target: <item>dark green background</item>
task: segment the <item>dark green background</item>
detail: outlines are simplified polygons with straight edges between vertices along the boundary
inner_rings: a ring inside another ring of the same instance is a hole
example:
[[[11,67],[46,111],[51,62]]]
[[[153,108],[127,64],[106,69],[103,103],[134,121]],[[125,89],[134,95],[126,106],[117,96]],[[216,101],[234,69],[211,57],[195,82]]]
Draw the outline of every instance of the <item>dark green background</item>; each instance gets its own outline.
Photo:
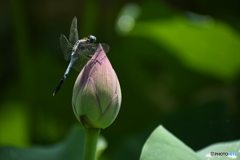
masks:
[[[34,145],[49,145],[58,142],[65,137],[72,126],[78,123],[72,111],[71,100],[73,86],[78,73],[72,69],[57,97],[51,95],[69,63],[64,61],[59,42],[60,33],[68,36],[71,22],[75,15],[78,19],[79,37],[85,37],[91,34],[97,36],[97,42],[108,43],[110,47],[109,58],[118,76],[122,90],[122,104],[120,112],[116,120],[112,125],[101,132],[108,142],[108,147],[102,158],[111,159],[139,159],[141,149],[144,143],[154,128],[161,124],[190,147],[197,150],[215,142],[235,140],[240,138],[239,122],[240,60],[240,18],[239,1],[197,0],[134,1],[58,0],[10,0],[0,1],[0,40],[1,44],[0,61],[0,146],[11,145],[21,147],[28,147]],[[123,9],[133,5],[139,9],[139,14],[135,20],[135,26],[130,32],[123,34],[117,30],[117,22],[123,14]]]

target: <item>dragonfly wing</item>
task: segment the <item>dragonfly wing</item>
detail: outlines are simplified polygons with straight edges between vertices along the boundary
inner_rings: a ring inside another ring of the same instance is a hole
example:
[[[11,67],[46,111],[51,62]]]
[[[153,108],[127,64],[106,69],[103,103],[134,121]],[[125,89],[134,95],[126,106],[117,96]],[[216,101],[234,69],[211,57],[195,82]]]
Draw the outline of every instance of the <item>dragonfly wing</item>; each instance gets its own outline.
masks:
[[[105,43],[101,43],[102,48],[104,49],[105,53],[108,53],[110,49],[109,45]]]
[[[87,58],[91,58],[97,49],[98,48],[98,44],[85,43],[84,45],[84,43],[80,45],[79,46],[77,50],[79,55],[80,54],[81,56],[85,56]]]
[[[83,43],[79,45],[76,51],[79,57],[73,65],[74,66],[72,66],[75,70],[80,71],[87,62],[92,57],[96,50],[98,45],[94,44],[85,43],[85,44]]]
[[[64,56],[64,58],[66,61],[70,60],[71,55],[73,46],[67,39],[63,34],[60,36],[60,42],[61,48],[63,52]]]
[[[78,39],[77,23],[77,19],[75,16],[72,21],[72,23],[70,29],[69,41],[73,44],[75,44],[75,43]]]
[[[90,59],[84,56],[79,56],[77,60],[76,60],[72,66],[72,68],[73,68],[77,71],[81,71],[81,70],[88,61]]]
[[[83,43],[79,45],[77,49],[77,50],[80,55],[83,54],[83,56],[85,56],[89,58],[91,58],[98,48],[99,46],[99,44],[85,43]],[[108,45],[103,43],[104,44],[101,44],[106,54],[109,50],[109,46]]]
[[[80,44],[77,49],[77,53],[79,57],[73,65],[74,66],[72,66],[75,70],[80,71],[87,62],[94,54],[98,48],[99,46],[99,44],[95,44],[88,43],[84,44]],[[109,46],[106,44],[101,44],[103,48],[106,53],[109,51]]]

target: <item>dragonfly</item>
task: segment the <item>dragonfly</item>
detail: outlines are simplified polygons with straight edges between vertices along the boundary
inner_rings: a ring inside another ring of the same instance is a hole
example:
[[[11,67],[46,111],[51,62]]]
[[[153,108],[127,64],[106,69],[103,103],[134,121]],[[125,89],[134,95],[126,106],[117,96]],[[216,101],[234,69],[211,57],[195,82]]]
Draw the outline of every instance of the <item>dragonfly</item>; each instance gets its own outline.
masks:
[[[53,93],[54,97],[60,89],[62,85],[70,71],[71,67],[78,71],[80,71],[87,62],[87,61],[91,59],[91,58],[98,48],[100,44],[95,44],[96,40],[96,37],[91,35],[86,38],[79,39],[78,36],[77,23],[77,19],[78,18],[74,17],[71,24],[70,31],[69,40],[64,36],[66,35],[61,34],[60,39],[60,44],[64,57],[65,60],[67,61],[71,60],[65,72],[58,85]],[[109,48],[108,44],[102,43],[101,44],[106,54],[108,52],[110,48]]]

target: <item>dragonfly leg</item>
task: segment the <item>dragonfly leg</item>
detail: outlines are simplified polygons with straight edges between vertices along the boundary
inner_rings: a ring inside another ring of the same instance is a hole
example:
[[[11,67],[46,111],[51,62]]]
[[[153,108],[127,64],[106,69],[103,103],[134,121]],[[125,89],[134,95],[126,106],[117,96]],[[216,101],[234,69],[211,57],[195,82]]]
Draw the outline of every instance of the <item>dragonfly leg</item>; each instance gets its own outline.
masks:
[[[89,59],[91,60],[95,62],[95,63],[99,63],[101,65],[102,64],[99,60],[95,59]]]
[[[102,62],[101,61],[108,56],[105,55],[101,60],[93,59],[89,59],[95,61],[95,63],[99,63],[101,66]]]

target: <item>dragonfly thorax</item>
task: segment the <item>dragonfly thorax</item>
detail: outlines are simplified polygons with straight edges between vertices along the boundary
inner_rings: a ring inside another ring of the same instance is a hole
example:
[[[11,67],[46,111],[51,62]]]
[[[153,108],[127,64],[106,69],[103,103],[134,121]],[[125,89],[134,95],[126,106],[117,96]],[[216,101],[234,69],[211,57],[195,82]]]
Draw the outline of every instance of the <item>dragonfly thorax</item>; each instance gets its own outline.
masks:
[[[72,51],[76,51],[76,50],[81,42],[83,41],[81,40],[77,40],[74,45],[72,49]]]

